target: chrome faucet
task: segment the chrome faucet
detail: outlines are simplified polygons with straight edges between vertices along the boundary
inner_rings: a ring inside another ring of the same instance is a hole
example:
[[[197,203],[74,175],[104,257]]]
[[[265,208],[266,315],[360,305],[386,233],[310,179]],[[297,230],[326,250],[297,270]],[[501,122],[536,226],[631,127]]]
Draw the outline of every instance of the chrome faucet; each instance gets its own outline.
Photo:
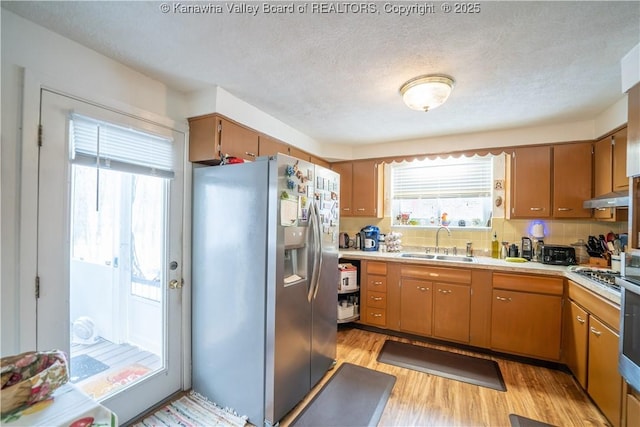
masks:
[[[440,226],[442,227],[439,227],[436,233],[435,250],[436,253],[439,253],[439,232],[443,229],[447,230],[448,236],[451,236],[451,233],[449,228],[445,226]]]

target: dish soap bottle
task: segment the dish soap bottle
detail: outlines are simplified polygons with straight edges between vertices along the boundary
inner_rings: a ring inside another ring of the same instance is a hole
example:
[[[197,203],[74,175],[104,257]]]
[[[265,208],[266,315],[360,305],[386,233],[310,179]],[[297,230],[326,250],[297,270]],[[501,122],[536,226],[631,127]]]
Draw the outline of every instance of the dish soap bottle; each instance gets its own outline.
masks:
[[[497,234],[494,230],[493,240],[492,238],[491,247],[491,257],[494,258],[499,258],[500,254],[499,243],[497,239]]]

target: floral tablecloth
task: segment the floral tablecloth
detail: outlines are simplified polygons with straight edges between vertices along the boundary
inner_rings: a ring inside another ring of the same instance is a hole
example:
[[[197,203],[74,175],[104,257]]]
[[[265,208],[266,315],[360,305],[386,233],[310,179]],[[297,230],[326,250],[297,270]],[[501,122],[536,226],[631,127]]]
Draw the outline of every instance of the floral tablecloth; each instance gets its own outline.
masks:
[[[13,426],[40,426],[93,427],[101,426],[106,427],[118,427],[116,414],[92,399],[86,394],[70,383],[66,383],[55,391],[50,398],[36,403],[22,410],[2,418],[2,425]]]

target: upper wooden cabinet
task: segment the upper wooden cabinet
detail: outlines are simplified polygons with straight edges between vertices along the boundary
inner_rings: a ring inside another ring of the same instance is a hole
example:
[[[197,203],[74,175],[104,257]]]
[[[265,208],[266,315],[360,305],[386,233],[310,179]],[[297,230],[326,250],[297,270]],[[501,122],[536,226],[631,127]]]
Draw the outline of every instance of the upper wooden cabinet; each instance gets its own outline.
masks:
[[[600,196],[615,191],[624,191],[628,190],[629,184],[626,174],[627,129],[623,128],[611,135],[601,139],[595,143],[595,152],[594,175],[595,189],[594,196]]]
[[[353,168],[351,162],[341,162],[339,163],[335,163],[331,165],[331,169],[339,174],[340,174],[340,216],[353,216],[352,209],[352,182]]]
[[[282,153],[329,168],[330,164],[322,159],[312,156],[308,153],[270,136],[261,133],[218,114],[209,114],[189,119],[190,134],[189,143],[189,161],[206,164],[218,164],[223,155],[236,157],[251,161],[255,160],[259,156],[264,156]]]
[[[588,142],[548,146],[539,146],[518,148],[514,150],[511,160],[511,208],[509,212],[511,218],[591,218],[591,210],[582,207],[584,201],[592,198],[592,144]]]
[[[514,218],[546,218],[551,217],[551,168],[552,148],[547,146],[517,148],[513,151],[511,159],[511,204],[510,215]]]
[[[627,136],[627,128],[623,128],[614,133],[595,142],[594,147],[595,158],[594,159],[594,196],[596,197],[604,195],[613,191],[627,191],[629,187],[629,182],[626,176]],[[600,220],[621,221],[626,220],[628,212],[626,209],[607,208],[603,207],[594,210],[593,217]]]
[[[224,155],[250,160],[255,160],[259,151],[259,134],[253,130],[223,117],[213,114],[189,119],[190,134],[189,143],[189,161],[210,164],[217,164]]]
[[[289,148],[287,144],[269,136],[260,134],[259,139],[259,156],[269,156],[281,153],[285,154],[289,154]]]
[[[592,170],[593,148],[591,142],[582,142],[584,143],[558,145],[553,147],[553,218],[591,218],[591,209],[583,209],[583,202],[591,198],[592,192]]]
[[[357,216],[376,217],[381,218],[383,215],[383,198],[382,194],[384,186],[383,184],[384,172],[383,165],[376,162],[376,160],[364,160],[360,161],[332,163],[332,169],[340,174],[341,178],[341,216]]]

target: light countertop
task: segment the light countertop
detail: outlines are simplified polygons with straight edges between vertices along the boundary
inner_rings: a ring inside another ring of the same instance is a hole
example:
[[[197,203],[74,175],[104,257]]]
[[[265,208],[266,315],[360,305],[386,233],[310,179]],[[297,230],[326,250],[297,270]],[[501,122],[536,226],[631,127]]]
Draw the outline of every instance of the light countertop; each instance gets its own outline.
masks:
[[[474,257],[475,262],[467,262],[445,261],[402,257],[402,253],[415,252],[419,251],[388,252],[368,251],[349,249],[342,249],[339,253],[340,259],[365,260],[372,260],[412,264],[430,265],[444,267],[479,269],[487,269],[497,271],[536,274],[564,277],[619,305],[621,298],[620,293],[592,281],[576,273],[569,271],[569,267],[543,264],[536,262],[509,262],[502,259],[496,259],[482,256]]]

